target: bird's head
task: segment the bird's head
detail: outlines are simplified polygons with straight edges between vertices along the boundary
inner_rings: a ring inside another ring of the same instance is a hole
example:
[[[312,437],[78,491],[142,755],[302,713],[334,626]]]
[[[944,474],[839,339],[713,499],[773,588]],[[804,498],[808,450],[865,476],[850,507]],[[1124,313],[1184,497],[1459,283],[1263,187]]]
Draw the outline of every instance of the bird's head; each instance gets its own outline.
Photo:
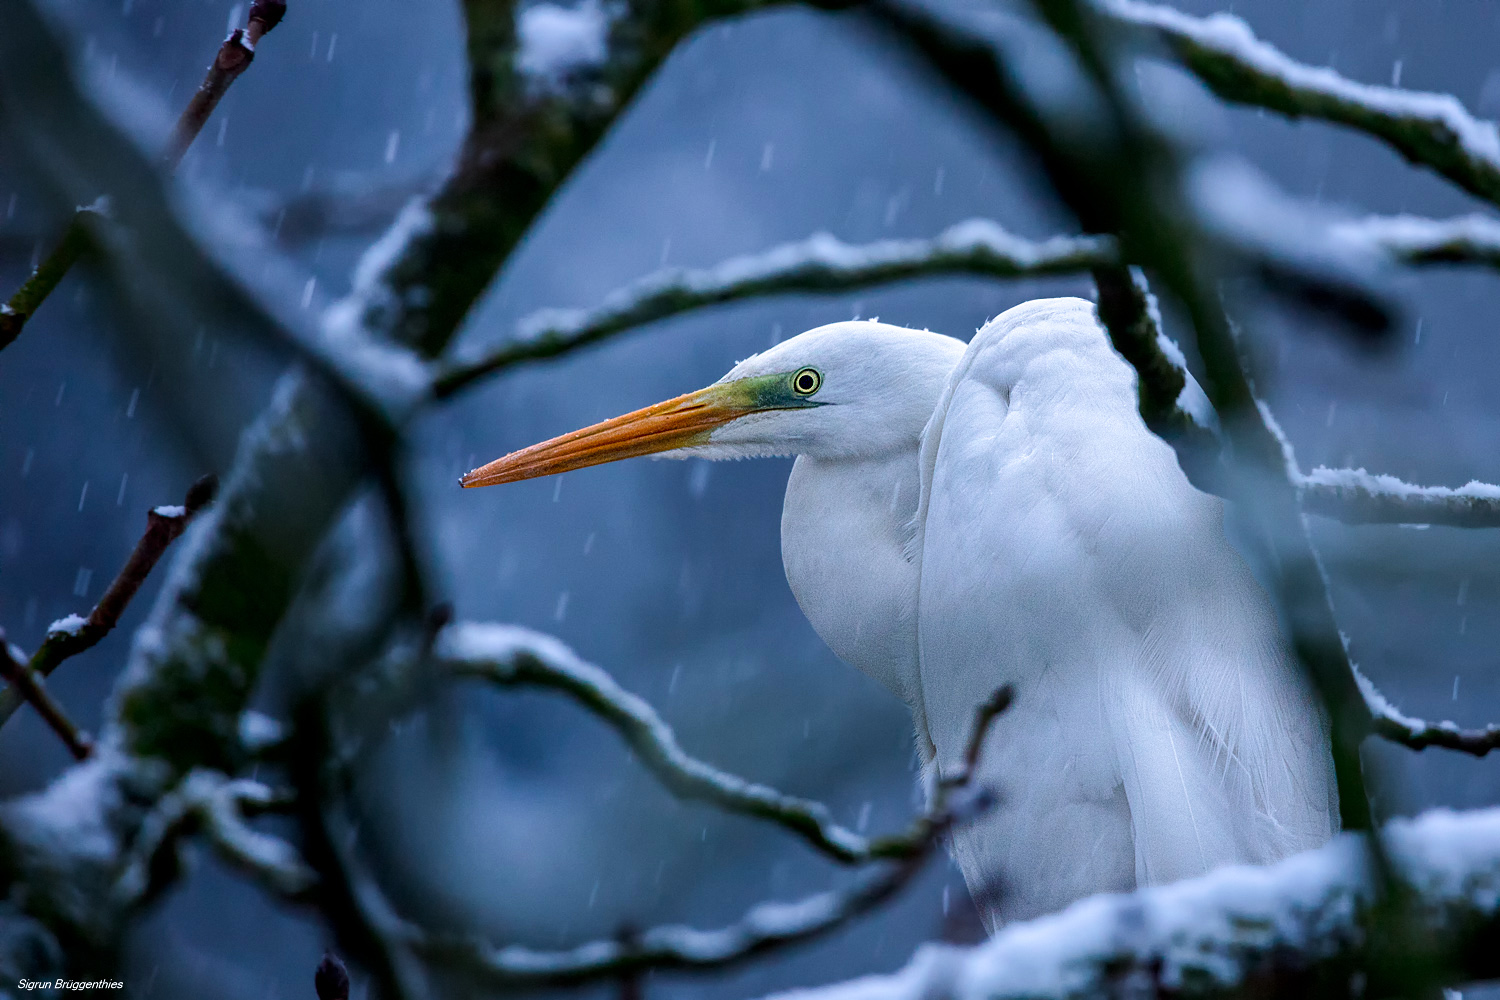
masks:
[[[727,375],[708,387],[519,450],[469,472],[460,481],[464,487],[484,486],[533,478],[642,455],[717,459],[802,454],[831,458],[884,454],[897,447],[914,447],[965,345],[954,338],[866,321],[848,321],[810,330],[737,364]]]

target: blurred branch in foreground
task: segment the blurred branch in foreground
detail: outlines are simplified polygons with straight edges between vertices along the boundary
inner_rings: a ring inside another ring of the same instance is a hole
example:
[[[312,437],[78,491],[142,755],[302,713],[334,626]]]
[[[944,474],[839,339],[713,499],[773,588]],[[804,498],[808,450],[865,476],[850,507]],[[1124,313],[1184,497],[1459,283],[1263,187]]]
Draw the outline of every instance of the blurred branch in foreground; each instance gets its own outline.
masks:
[[[161,160],[168,171],[176,168],[231,84],[249,67],[260,39],[280,22],[286,11],[286,0],[252,0],[245,28],[235,28],[222,44],[208,70],[204,80],[177,121]],[[90,206],[77,209],[57,246],[33,270],[32,274],[0,309],[0,351],[20,334],[26,323],[91,244],[87,223],[87,213],[98,209]]]
[[[1332,229],[1336,238],[1367,246],[1390,256],[1394,261],[1410,265],[1475,264],[1500,269],[1500,220],[1484,215],[1474,214],[1445,220],[1406,215],[1396,216],[1373,216],[1335,224]]]
[[[1233,866],[1190,881],[1119,895],[1103,895],[1079,902],[1061,913],[1005,928],[989,941],[969,950],[927,945],[898,973],[778,995],[783,1000],[958,1000],[1130,996],[1209,1000],[1279,996],[1313,996],[1357,1000],[1369,996],[1364,970],[1384,963],[1380,952],[1392,943],[1382,931],[1362,838],[1346,833],[1328,845],[1269,867]],[[1500,808],[1463,813],[1436,811],[1386,825],[1383,833],[1393,862],[1409,890],[1414,931],[1447,982],[1459,983],[1500,976]]]
[[[1153,31],[1188,69],[1219,97],[1232,102],[1265,108],[1293,117],[1307,117],[1347,126],[1381,139],[1412,163],[1430,168],[1468,192],[1500,206],[1500,136],[1494,123],[1474,118],[1454,96],[1357,83],[1326,67],[1314,67],[1295,61],[1257,37],[1243,20],[1224,12],[1200,19],[1168,7],[1129,0],[1106,0],[1101,9],[1118,22]]]

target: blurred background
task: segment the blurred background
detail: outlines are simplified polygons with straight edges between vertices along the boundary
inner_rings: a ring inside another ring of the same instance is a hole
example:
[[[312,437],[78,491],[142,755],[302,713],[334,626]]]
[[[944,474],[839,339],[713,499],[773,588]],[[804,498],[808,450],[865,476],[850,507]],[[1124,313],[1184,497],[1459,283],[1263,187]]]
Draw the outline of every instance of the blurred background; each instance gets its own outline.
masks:
[[[630,461],[496,489],[460,492],[457,474],[519,446],[713,382],[736,361],[811,326],[858,316],[968,337],[989,318],[1029,297],[1091,293],[1086,279],[1030,282],[942,279],[852,295],[782,297],[700,312],[487,382],[422,420],[410,466],[432,559],[461,617],[515,622],[556,634],[659,708],[689,750],[730,770],[830,803],[839,820],[870,833],[903,827],[916,807],[910,726],[903,705],[826,650],[800,614],[781,573],[778,520],[789,460],[730,463]],[[788,8],[710,28],[683,45],[555,200],[470,319],[457,346],[469,350],[504,339],[533,308],[593,305],[617,287],[666,265],[702,266],[825,230],[848,242],[926,235],[978,215],[1032,238],[1075,229],[1025,156],[848,19]],[[793,899],[849,877],[772,827],[677,803],[629,758],[614,734],[562,699],[460,688],[440,692],[376,751],[360,781],[368,838],[390,890],[431,921],[548,949],[666,921],[719,926],[763,898]],[[461,14],[456,3],[399,4],[391,0],[291,0],[287,16],[217,111],[180,171],[182,198],[221,209],[287,262],[306,309],[347,292],[353,265],[407,200],[441,181],[467,125]],[[178,502],[191,480],[230,461],[194,443],[157,372],[140,358],[104,286],[79,268],[0,358],[0,626],[29,650],[55,618],[87,610],[129,554],[151,506]],[[1399,350],[1368,356],[1307,328],[1267,329],[1259,385],[1307,467],[1353,465],[1431,485],[1500,480],[1500,281],[1485,272],[1427,270],[1394,279],[1405,310]],[[1349,526],[1319,521],[1314,532],[1333,576],[1338,617],[1363,668],[1408,712],[1472,725],[1500,719],[1500,532]],[[1354,79],[1453,93],[1481,117],[1500,116],[1500,8],[1475,0],[1267,0],[1241,10],[1259,34],[1300,60],[1330,65]],[[310,915],[280,908],[206,856],[131,939],[130,996],[306,997],[327,933]],[[1237,148],[1290,193],[1338,211],[1448,215],[1478,207],[1369,139],[1329,127],[1221,107],[1182,75],[1149,68],[1152,91],[1200,141]],[[60,0],[52,7],[82,70],[141,143],[156,149],[242,6],[223,0]],[[647,996],[738,997],[898,968],[925,939],[974,940],[981,933],[956,870],[942,857],[895,903],[816,944],[713,978],[656,975],[643,984]],[[1379,809],[1387,815],[1500,802],[1492,763],[1373,745]],[[9,295],[66,222],[44,211],[32,178],[0,143],[0,290]],[[49,685],[78,723],[93,730],[160,573],[108,641],[60,670]],[[65,750],[27,709],[0,731],[0,797],[40,788],[69,763]],[[223,345],[207,329],[193,351],[197,371],[252,403],[266,399],[276,369]]]

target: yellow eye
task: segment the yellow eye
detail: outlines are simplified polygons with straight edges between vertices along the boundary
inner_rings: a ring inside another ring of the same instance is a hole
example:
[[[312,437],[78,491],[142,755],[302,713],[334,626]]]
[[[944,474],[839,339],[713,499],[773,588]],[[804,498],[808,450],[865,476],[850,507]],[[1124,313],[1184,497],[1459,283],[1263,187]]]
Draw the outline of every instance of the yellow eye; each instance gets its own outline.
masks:
[[[793,375],[792,384],[795,393],[804,396],[809,396],[817,392],[821,385],[822,378],[819,372],[809,366],[798,371]]]

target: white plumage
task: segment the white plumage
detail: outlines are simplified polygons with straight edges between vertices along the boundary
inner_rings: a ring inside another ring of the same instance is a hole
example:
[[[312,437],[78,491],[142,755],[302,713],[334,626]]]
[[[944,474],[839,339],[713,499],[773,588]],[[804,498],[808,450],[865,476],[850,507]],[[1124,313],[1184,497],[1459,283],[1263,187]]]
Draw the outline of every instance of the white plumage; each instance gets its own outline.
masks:
[[[1047,912],[1092,893],[1174,881],[1235,862],[1268,862],[1323,843],[1336,831],[1338,817],[1326,723],[1279,630],[1274,609],[1222,531],[1222,502],[1191,487],[1170,448],[1147,430],[1136,409],[1134,373],[1113,351],[1088,301],[1054,298],[1019,305],[986,325],[971,342],[869,322],[838,323],[805,333],[741,363],[713,387],[509,455],[466,476],[465,485],[487,485],[649,452],[717,458],[796,453],[782,517],[782,549],[788,581],[810,623],[839,657],[884,683],[910,706],[924,766],[941,774],[959,764],[977,706],[1003,683],[1015,687],[1015,704],[991,727],[978,778],[1001,795],[999,806],[954,834],[955,855],[988,926]]]

